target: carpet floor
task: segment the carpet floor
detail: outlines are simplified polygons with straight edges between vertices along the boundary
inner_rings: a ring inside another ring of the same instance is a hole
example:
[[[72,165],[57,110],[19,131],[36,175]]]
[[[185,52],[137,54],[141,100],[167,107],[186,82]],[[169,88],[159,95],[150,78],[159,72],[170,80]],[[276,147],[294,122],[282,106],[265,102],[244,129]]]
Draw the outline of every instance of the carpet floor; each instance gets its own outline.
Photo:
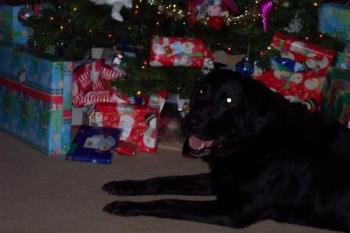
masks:
[[[149,154],[139,154],[134,157],[119,156],[113,158],[112,165],[105,165],[68,161],[63,158],[51,158],[5,134],[0,131],[0,233],[7,233],[124,233],[243,233],[330,233],[330,231],[279,223],[271,221],[263,221],[243,229],[234,229],[218,226],[185,221],[147,217],[117,217],[101,212],[104,205],[115,200],[131,200],[140,201],[158,199],[160,196],[134,197],[123,197],[111,196],[101,191],[101,186],[108,181],[128,179],[140,179],[158,176],[193,174],[207,171],[206,165],[199,160],[183,158],[179,150],[170,149],[161,145],[158,153],[153,155]],[[192,197],[180,196],[176,198],[190,199]]]

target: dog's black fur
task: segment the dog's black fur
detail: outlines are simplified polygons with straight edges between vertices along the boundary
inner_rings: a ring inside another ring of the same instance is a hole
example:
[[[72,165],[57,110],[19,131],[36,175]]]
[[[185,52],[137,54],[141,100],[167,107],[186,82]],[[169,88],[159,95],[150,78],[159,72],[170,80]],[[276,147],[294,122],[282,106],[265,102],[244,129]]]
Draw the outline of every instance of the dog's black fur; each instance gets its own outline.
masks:
[[[184,146],[184,151],[194,156],[203,158],[208,163],[211,170],[210,174],[204,174],[184,176],[161,177],[140,181],[116,181],[105,184],[103,189],[111,194],[120,195],[171,194],[196,195],[216,195],[216,200],[198,201],[167,199],[146,202],[117,201],[106,206],[104,210],[112,214],[123,216],[143,215],[188,220],[234,227],[243,227],[261,220],[270,219],[277,221],[342,231],[350,232],[350,165],[350,131],[336,121],[318,112],[309,113],[302,104],[290,103],[279,94],[273,92],[260,82],[227,70],[219,70],[211,73],[196,86],[191,100],[190,109],[186,122],[190,135]]]

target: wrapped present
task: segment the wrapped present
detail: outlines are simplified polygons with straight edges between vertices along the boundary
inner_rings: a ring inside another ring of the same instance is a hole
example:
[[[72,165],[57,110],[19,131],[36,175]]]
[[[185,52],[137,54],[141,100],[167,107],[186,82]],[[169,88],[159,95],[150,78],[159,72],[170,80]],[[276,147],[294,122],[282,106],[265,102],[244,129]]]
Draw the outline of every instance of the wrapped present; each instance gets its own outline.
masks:
[[[337,61],[336,66],[339,68],[343,69],[350,70],[350,44],[347,44],[344,49],[344,51],[340,52],[337,53]]]
[[[95,124],[98,122],[103,127],[119,128],[122,129],[121,140],[129,142],[136,144],[140,152],[154,153],[157,151],[158,135],[157,123],[158,115],[158,110],[144,106],[126,104],[104,103],[99,103],[95,105],[95,109],[93,113],[90,113],[90,120],[94,119]]]
[[[73,73],[72,103],[76,107],[97,103],[128,103],[129,99],[126,95],[122,93],[112,86],[110,82],[114,79],[122,77],[124,73],[114,70],[111,66],[104,63],[103,60],[97,60],[90,62],[88,62],[76,68]]]
[[[338,52],[340,53],[337,53],[337,61],[336,66],[339,68],[347,70],[350,70],[350,55],[346,55],[346,54],[342,52]]]
[[[64,108],[64,99],[63,95],[52,95],[36,90],[21,83],[15,82],[4,77],[0,77],[0,128],[7,132],[39,149],[50,156],[54,156],[58,154],[64,154],[68,151],[70,144],[71,114],[70,110]]]
[[[95,163],[109,164],[113,161],[111,161],[114,149],[118,146],[121,129],[111,128],[104,128],[98,127],[98,128],[87,126],[80,126],[72,143],[71,148],[67,156],[67,159],[77,161],[81,161]]]
[[[21,44],[27,44],[28,39],[31,34],[32,31],[30,27],[24,26],[18,19],[18,15],[20,12],[25,6],[26,5],[14,5],[0,4],[0,40],[10,42]]]
[[[25,80],[28,68],[28,63],[27,65],[29,54],[25,52],[24,53],[24,48],[13,44],[5,43],[0,43],[0,58],[1,64],[0,69],[0,73],[6,75],[6,78],[7,77],[19,82],[24,82]]]
[[[323,92],[322,111],[334,117],[344,124],[349,126],[350,120],[350,71],[336,68],[331,68],[327,75],[327,81],[324,87]]]
[[[195,38],[169,37],[153,36],[151,40],[150,59],[150,66],[160,67],[161,66],[186,66],[193,67],[202,68],[206,66],[212,61],[212,54],[210,49],[204,44],[202,40]]]
[[[8,78],[52,95],[64,95],[64,101],[65,109],[71,109],[71,93],[73,66],[73,62],[67,61],[59,61],[52,58],[48,58],[38,57],[28,52],[25,48],[8,44],[0,44],[0,59],[2,62],[2,66],[0,66],[0,73]]]
[[[350,41],[350,7],[341,4],[333,3],[325,3],[320,6],[319,12],[319,31],[330,35],[343,41]]]
[[[72,80],[73,66],[73,62],[65,61],[61,61],[50,58],[44,58],[29,54],[27,57],[27,70],[25,76],[25,83],[35,88],[51,94],[62,94],[63,87],[67,87],[68,84],[67,81],[70,83]],[[71,92],[71,89],[67,90],[67,91]]]
[[[317,46],[313,44],[299,40],[281,33],[277,33],[273,36],[272,45],[275,49],[279,50],[282,58],[287,58],[294,61],[299,64],[303,64],[302,69],[298,69],[300,72],[293,71],[287,68],[277,69],[278,66],[274,66],[275,69],[270,69],[261,74],[259,73],[255,78],[263,82],[273,90],[277,91],[291,101],[296,102],[306,102],[311,101],[319,105],[321,100],[321,93],[328,69],[333,62],[334,58],[335,52],[332,50]]]

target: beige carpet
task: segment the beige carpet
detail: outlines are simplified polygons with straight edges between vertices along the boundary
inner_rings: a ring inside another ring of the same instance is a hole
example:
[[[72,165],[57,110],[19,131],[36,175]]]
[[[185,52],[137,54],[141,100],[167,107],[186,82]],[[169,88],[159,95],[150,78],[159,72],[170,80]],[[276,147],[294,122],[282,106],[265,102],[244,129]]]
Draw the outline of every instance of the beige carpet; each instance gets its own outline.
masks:
[[[102,165],[79,162],[67,161],[61,158],[50,158],[13,138],[0,132],[0,233],[7,233],[129,233],[236,233],[314,233],[331,232],[322,230],[285,224],[281,224],[270,221],[261,222],[244,229],[232,229],[224,227],[178,220],[160,219],[149,217],[119,217],[109,215],[101,211],[104,205],[117,199],[146,200],[160,198],[155,196],[130,198],[110,196],[101,191],[101,186],[106,182],[117,179],[139,179],[157,176],[183,174],[192,174],[208,170],[200,160],[187,159],[180,156],[180,152],[163,148],[155,155],[149,155],[140,154],[135,157],[114,157],[112,165]]]

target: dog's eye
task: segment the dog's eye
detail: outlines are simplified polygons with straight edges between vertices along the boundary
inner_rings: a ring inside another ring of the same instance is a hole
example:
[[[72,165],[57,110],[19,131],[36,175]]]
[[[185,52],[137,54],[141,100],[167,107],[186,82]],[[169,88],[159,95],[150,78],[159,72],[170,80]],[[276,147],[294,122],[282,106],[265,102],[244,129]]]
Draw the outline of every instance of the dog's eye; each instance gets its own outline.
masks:
[[[230,97],[227,97],[223,98],[224,105],[228,107],[235,105],[236,102],[234,98]]]
[[[208,94],[208,87],[204,86],[202,87],[198,90],[198,97],[201,99],[205,99]]]

